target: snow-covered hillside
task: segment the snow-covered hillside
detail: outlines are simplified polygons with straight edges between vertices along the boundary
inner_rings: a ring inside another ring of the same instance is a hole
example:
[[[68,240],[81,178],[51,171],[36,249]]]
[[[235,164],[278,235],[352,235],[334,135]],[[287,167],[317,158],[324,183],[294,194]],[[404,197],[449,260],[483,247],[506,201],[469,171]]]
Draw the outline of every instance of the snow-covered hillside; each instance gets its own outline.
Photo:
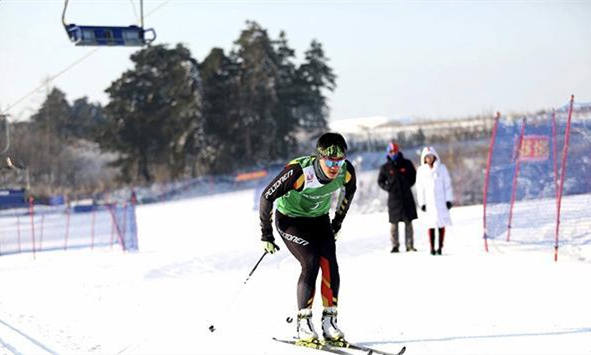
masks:
[[[284,321],[296,311],[295,287],[300,267],[283,245],[279,253],[266,256],[247,284],[242,284],[263,251],[259,241],[258,214],[252,210],[253,190],[137,207],[140,252],[128,254],[116,249],[62,251],[39,253],[34,261],[31,254],[0,256],[0,354],[320,354],[315,350],[293,347],[272,341],[271,337],[291,337],[295,332],[295,324]],[[428,252],[426,232],[417,220],[415,234],[417,253],[390,254],[386,213],[352,214],[347,217],[337,243],[341,274],[340,311],[339,324],[350,340],[388,351],[395,351],[406,344],[408,354],[591,354],[591,291],[585,281],[591,270],[591,264],[572,255],[562,256],[556,264],[547,246],[518,247],[496,242],[485,254],[482,239],[482,206],[452,208],[453,227],[448,228],[443,256],[431,256]],[[318,296],[315,301],[315,319],[319,321],[320,301]],[[212,333],[207,328],[213,324],[217,330]]]

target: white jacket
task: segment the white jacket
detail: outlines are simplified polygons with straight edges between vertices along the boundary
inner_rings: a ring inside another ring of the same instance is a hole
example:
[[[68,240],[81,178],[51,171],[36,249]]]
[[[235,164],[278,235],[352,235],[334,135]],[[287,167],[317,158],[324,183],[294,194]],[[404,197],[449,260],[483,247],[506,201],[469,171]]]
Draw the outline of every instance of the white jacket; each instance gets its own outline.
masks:
[[[420,165],[417,171],[416,187],[417,195],[417,201],[419,206],[426,205],[426,211],[419,216],[428,228],[439,228],[447,225],[451,225],[451,220],[449,212],[446,205],[446,201],[453,202],[453,193],[450,176],[446,167],[441,161],[438,154],[433,147],[426,147],[422,150]],[[437,158],[434,163],[432,168],[424,162],[425,155],[432,154]]]

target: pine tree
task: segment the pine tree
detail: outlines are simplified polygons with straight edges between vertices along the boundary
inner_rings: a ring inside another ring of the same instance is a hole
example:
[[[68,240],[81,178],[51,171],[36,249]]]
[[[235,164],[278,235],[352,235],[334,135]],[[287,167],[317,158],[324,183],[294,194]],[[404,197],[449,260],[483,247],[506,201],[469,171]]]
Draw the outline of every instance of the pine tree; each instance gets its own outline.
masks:
[[[146,181],[152,181],[155,167],[159,165],[165,168],[170,178],[177,178],[186,171],[187,165],[195,164],[194,156],[203,142],[203,125],[201,113],[201,83],[196,60],[192,58],[189,50],[179,43],[174,49],[168,49],[166,45],[159,45],[146,48],[134,53],[131,57],[135,69],[127,71],[106,90],[110,97],[110,101],[105,109],[109,124],[102,132],[100,143],[103,148],[120,152],[120,158],[114,165],[121,167],[124,180],[129,181],[134,178],[133,172]]]
[[[328,117],[329,111],[326,98],[323,92],[325,90],[333,91],[336,87],[336,76],[328,65],[328,58],[324,56],[324,51],[320,42],[313,40],[309,48],[305,53],[305,62],[298,69],[298,79],[304,94],[302,102],[300,106],[298,115],[301,120],[301,126],[309,131],[319,134],[328,128]]]
[[[38,177],[39,181],[51,187],[58,184],[59,176],[61,170],[60,157],[66,147],[67,142],[71,137],[70,127],[71,117],[71,108],[66,99],[66,94],[57,88],[53,88],[50,92],[38,111],[31,116],[32,125],[30,126],[31,134],[36,137],[33,144],[38,148],[38,156],[33,160],[26,163],[32,167]]]
[[[207,140],[207,147],[204,151],[201,158],[206,172],[225,173],[229,172],[236,168],[235,153],[239,148],[234,138],[240,136],[239,128],[238,81],[238,65],[225,55],[222,49],[214,48],[199,66],[203,82],[204,105],[203,110],[205,135]]]
[[[57,88],[53,88],[48,95],[38,111],[31,116],[31,120],[35,123],[37,127],[56,135],[62,139],[67,139],[71,136],[72,116],[71,108],[67,100],[64,92]]]
[[[72,127],[71,131],[73,136],[77,138],[81,138],[93,141],[97,140],[97,134],[100,129],[100,127],[106,123],[102,105],[99,103],[91,103],[88,101],[88,97],[84,97],[77,99],[73,102],[71,111],[72,121]]]
[[[285,32],[281,31],[278,39],[275,43],[278,62],[279,78],[277,89],[278,102],[274,111],[274,115],[277,125],[277,144],[273,145],[272,157],[285,159],[294,152],[296,140],[295,136],[299,126],[299,121],[297,115],[297,108],[300,103],[301,97],[300,87],[297,84],[296,65],[292,62],[295,55],[295,51],[289,47]]]
[[[239,92],[238,96],[239,112],[238,130],[239,134],[237,141],[241,149],[236,152],[236,157],[242,160],[246,166],[257,162],[268,161],[272,156],[272,145],[276,144],[277,124],[273,115],[275,107],[278,101],[277,88],[279,77],[278,59],[271,42],[266,31],[255,22],[247,21],[247,29],[243,30],[238,40],[235,41],[236,49],[231,52],[231,59],[239,65],[238,80]]]

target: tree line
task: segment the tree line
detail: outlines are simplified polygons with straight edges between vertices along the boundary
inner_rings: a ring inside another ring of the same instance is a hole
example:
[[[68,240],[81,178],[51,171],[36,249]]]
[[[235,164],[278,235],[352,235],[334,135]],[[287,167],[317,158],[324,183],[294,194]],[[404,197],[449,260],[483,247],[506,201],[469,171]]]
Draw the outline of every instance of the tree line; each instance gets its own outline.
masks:
[[[320,42],[312,40],[300,64],[283,31],[274,39],[256,22],[248,21],[228,54],[219,48],[213,48],[202,62],[197,61],[182,43],[173,47],[163,44],[146,47],[130,55],[134,67],[126,71],[105,90],[109,97],[107,104],[93,103],[85,96],[69,103],[64,92],[54,86],[38,110],[26,122],[11,123],[12,142],[8,155],[25,167],[32,191],[45,194],[65,192],[78,193],[93,192],[123,184],[145,184],[195,177],[206,174],[220,174],[285,159],[301,151],[302,140],[312,140],[327,128],[328,112],[326,92],[336,89],[336,77]],[[12,178],[5,173],[2,180],[5,185]],[[19,172],[17,179],[22,183],[23,176]]]

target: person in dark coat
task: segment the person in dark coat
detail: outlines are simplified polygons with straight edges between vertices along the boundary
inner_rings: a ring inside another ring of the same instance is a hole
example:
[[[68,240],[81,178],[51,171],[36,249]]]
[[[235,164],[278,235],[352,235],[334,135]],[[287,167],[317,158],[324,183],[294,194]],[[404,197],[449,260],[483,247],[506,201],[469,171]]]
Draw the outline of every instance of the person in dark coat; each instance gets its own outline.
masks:
[[[392,245],[391,252],[395,253],[399,252],[399,247],[398,226],[399,222],[404,222],[405,226],[405,245],[407,251],[417,251],[414,247],[413,231],[412,220],[417,219],[416,204],[411,189],[416,180],[416,171],[412,162],[404,157],[397,143],[393,141],[388,145],[387,152],[387,162],[381,166],[378,178],[378,185],[384,190],[388,192],[388,205],[389,221],[391,225],[390,233]]]

